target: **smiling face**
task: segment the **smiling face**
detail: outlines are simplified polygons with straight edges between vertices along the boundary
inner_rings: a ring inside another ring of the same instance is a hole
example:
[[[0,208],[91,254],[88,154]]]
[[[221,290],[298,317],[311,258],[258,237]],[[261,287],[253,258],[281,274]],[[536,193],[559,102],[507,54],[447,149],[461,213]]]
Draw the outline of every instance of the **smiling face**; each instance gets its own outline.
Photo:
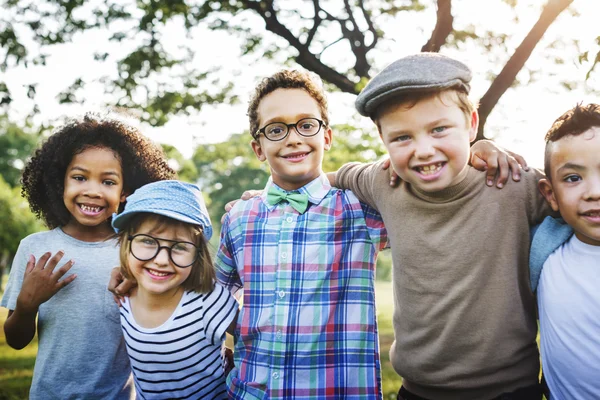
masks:
[[[594,127],[578,135],[567,135],[554,142],[549,143],[548,154],[550,158],[550,180],[544,179],[540,181],[540,189],[554,210],[559,212],[564,220],[574,229],[576,237],[583,242],[600,247],[600,127]]]
[[[161,248],[155,257],[146,261],[139,260],[129,251],[127,257],[128,268],[133,278],[138,283],[138,289],[152,295],[171,295],[178,291],[191,274],[194,266],[179,267],[173,263],[166,248]],[[180,224],[157,224],[156,219],[146,218],[132,235],[145,234],[157,239],[160,245],[170,247],[175,242],[185,242],[194,243],[197,241],[192,234],[192,230]],[[174,254],[180,254],[185,249],[175,248],[171,250]],[[148,238],[148,245],[154,245],[154,241]],[[129,242],[129,250],[133,244]],[[143,249],[144,243],[139,244]]]
[[[125,195],[123,191],[123,178],[120,160],[112,150],[106,148],[90,147],[75,155],[66,169],[64,181],[63,201],[71,216],[71,220],[63,229],[70,234],[75,237],[86,232],[112,231],[107,221],[118,209],[121,202],[125,201]]]
[[[392,166],[400,178],[424,192],[436,192],[457,184],[466,174],[470,144],[477,132],[478,116],[476,111],[472,111],[468,121],[458,104],[455,91],[447,91],[439,94],[418,99],[415,104],[407,103],[390,104],[380,112],[377,121],[382,139],[389,154]]]
[[[306,137],[299,134],[294,127],[290,127],[288,136],[284,139],[279,141],[270,141],[261,134],[252,142],[252,148],[260,161],[267,161],[270,167],[273,182],[285,190],[294,190],[303,186],[316,178],[321,174],[324,151],[329,150],[332,139],[332,133],[329,127],[323,126],[317,134],[311,137]],[[277,89],[262,98],[258,107],[258,124],[260,128],[274,122],[281,122],[285,124],[294,124],[304,118],[313,118],[322,119],[318,104],[304,89]]]

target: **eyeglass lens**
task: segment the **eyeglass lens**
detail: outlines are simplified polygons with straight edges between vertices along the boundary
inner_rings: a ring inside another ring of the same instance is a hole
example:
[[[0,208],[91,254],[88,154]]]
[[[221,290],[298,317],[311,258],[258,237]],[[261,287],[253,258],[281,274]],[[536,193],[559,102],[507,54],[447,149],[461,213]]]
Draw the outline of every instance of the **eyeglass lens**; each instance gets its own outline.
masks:
[[[303,136],[313,136],[317,134],[321,127],[321,122],[315,118],[306,118],[300,120],[295,124],[286,125],[285,123],[277,122],[266,125],[264,129],[264,133],[267,138],[275,141],[280,140],[286,137],[291,126],[294,126],[298,133]]]
[[[142,261],[147,261],[152,259],[157,256],[162,247],[167,247],[171,261],[176,265],[180,267],[187,267],[194,263],[198,253],[197,248],[194,244],[187,242],[176,242],[168,241],[172,243],[170,246],[160,246],[159,240],[149,235],[139,234],[132,237],[131,242],[131,252],[134,257]]]

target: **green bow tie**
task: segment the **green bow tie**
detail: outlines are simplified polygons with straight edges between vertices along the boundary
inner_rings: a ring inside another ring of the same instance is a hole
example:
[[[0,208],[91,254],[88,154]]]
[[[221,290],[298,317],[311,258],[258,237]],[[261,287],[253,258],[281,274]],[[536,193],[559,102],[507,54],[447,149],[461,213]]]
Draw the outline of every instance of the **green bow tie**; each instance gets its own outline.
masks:
[[[278,190],[274,187],[272,187],[268,190],[267,197],[268,204],[275,205],[282,201],[286,201],[297,211],[301,214],[305,212],[308,207],[308,197],[306,194],[296,193],[288,193]]]

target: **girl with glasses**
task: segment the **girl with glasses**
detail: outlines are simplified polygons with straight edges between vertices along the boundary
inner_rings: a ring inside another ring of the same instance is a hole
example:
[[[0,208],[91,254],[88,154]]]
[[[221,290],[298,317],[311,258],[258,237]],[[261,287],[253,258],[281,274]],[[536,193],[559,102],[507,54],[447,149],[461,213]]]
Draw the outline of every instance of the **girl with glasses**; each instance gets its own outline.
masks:
[[[166,180],[145,185],[127,198],[125,210],[113,219],[113,227],[117,230],[120,244],[121,272],[125,278],[138,283],[122,301],[121,322],[134,377],[136,390],[140,398],[198,398],[227,399],[222,351],[226,330],[233,332],[238,308],[237,302],[227,290],[216,284],[212,261],[207,245],[212,233],[212,227],[200,190],[194,185],[173,180]]]

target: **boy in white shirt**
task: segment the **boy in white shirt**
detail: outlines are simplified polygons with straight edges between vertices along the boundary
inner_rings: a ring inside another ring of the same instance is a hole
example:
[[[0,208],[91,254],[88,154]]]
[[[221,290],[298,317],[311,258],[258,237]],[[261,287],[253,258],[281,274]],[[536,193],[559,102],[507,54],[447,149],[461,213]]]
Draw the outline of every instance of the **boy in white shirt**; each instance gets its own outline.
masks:
[[[551,400],[558,399],[591,399],[600,397],[600,292],[598,288],[600,284],[600,105],[590,104],[585,106],[577,105],[556,120],[546,136],[545,167],[546,178],[539,181],[539,187],[554,211],[560,212],[563,221],[548,217],[537,229],[534,236],[530,256],[531,280],[533,289],[537,291],[540,324],[542,365]]]

